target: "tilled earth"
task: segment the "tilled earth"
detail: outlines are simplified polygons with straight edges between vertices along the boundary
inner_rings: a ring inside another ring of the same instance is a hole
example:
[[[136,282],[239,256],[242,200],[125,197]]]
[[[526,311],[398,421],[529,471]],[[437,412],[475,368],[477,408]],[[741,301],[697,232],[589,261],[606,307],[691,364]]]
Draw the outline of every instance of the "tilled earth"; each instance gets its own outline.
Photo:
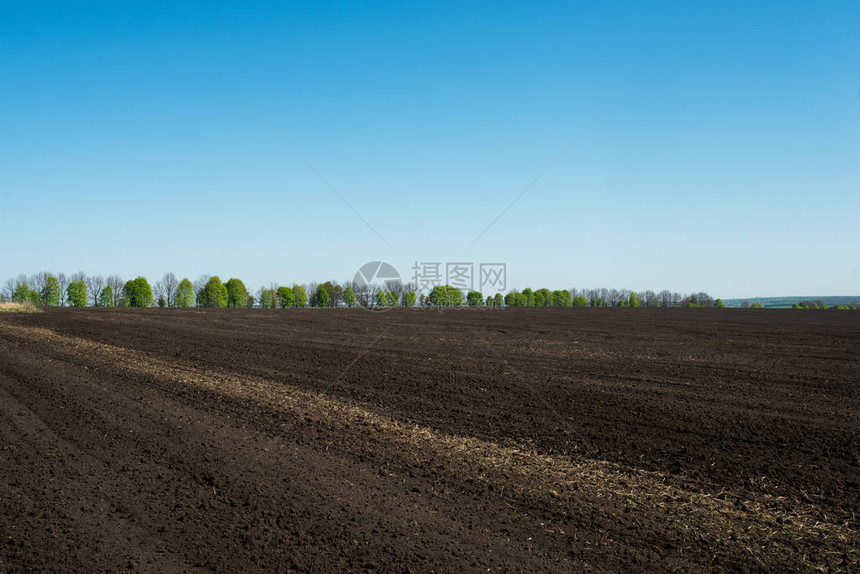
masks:
[[[853,571],[860,569],[857,535],[860,487],[860,313],[799,311],[595,309],[415,310],[101,310],[53,309],[41,314],[2,313],[0,321],[0,571],[200,571],[570,571],[611,570]]]

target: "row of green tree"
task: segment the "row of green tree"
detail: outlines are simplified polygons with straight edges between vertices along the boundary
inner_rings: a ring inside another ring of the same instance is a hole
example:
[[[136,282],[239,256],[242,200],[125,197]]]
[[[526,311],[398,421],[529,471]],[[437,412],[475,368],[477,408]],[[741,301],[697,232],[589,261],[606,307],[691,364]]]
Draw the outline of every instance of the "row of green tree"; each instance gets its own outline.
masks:
[[[149,307],[154,306],[167,307],[238,308],[351,307],[357,305],[369,307],[419,306],[438,307],[672,307],[724,308],[723,302],[703,292],[684,295],[666,290],[659,292],[601,288],[558,290],[528,288],[486,296],[475,290],[464,291],[448,285],[435,286],[429,293],[418,293],[413,285],[390,281],[380,285],[357,284],[351,281],[285,285],[273,284],[261,287],[253,295],[239,278],[231,278],[224,283],[218,276],[204,275],[193,282],[187,278],[179,279],[172,273],[166,273],[153,287],[144,276],[124,282],[117,274],[105,278],[99,275],[89,276],[81,272],[70,275],[41,272],[30,276],[23,275],[7,281],[0,293],[0,301],[27,302],[41,306]],[[827,309],[820,301],[806,301],[793,306],[799,309]],[[856,309],[858,305],[839,305],[831,308]]]

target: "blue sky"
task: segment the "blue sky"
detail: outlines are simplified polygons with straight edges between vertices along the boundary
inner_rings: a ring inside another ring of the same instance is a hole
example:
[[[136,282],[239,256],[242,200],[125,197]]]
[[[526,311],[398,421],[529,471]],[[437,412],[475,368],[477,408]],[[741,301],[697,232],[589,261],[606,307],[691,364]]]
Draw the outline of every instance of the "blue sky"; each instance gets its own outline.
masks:
[[[206,4],[149,2],[121,7],[89,3],[3,3],[0,21],[0,278],[42,270],[147,276],[153,281],[169,270],[192,279],[204,273],[241,277],[253,289],[263,283],[347,279],[366,261],[387,259],[405,274],[415,261],[507,262],[509,287],[599,286],[709,292],[719,297],[860,294],[860,4],[855,2],[595,3],[339,3]],[[390,250],[268,129],[262,115],[395,250]],[[599,115],[599,120],[467,251],[474,238]]]

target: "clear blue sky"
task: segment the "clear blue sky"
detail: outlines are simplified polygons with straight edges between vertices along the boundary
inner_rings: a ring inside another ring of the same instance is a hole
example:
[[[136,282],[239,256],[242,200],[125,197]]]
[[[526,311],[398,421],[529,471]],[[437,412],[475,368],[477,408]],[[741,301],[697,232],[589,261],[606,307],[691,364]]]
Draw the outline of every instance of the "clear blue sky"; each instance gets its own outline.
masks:
[[[149,2],[126,6],[37,2],[3,3],[0,29],[0,278],[43,270],[160,277],[167,270],[192,278],[204,273],[241,277],[252,289],[262,284],[349,278],[365,262],[384,258],[406,274],[414,261],[504,261],[511,287],[599,286],[709,292],[718,297],[860,294],[860,3],[855,2],[345,3],[244,4]],[[467,252],[470,242],[602,111],[602,118]],[[260,114],[395,248],[393,253],[265,126]]]

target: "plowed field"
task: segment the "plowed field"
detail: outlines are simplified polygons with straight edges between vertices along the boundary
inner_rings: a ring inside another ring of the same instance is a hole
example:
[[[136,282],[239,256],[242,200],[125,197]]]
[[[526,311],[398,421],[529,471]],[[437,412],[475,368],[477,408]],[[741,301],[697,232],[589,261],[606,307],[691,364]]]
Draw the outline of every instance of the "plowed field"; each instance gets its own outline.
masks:
[[[146,310],[52,309],[42,313],[2,313],[0,321],[0,570],[195,572],[383,570],[390,571],[795,571],[860,569],[857,534],[860,493],[860,312],[599,309],[409,310]]]

